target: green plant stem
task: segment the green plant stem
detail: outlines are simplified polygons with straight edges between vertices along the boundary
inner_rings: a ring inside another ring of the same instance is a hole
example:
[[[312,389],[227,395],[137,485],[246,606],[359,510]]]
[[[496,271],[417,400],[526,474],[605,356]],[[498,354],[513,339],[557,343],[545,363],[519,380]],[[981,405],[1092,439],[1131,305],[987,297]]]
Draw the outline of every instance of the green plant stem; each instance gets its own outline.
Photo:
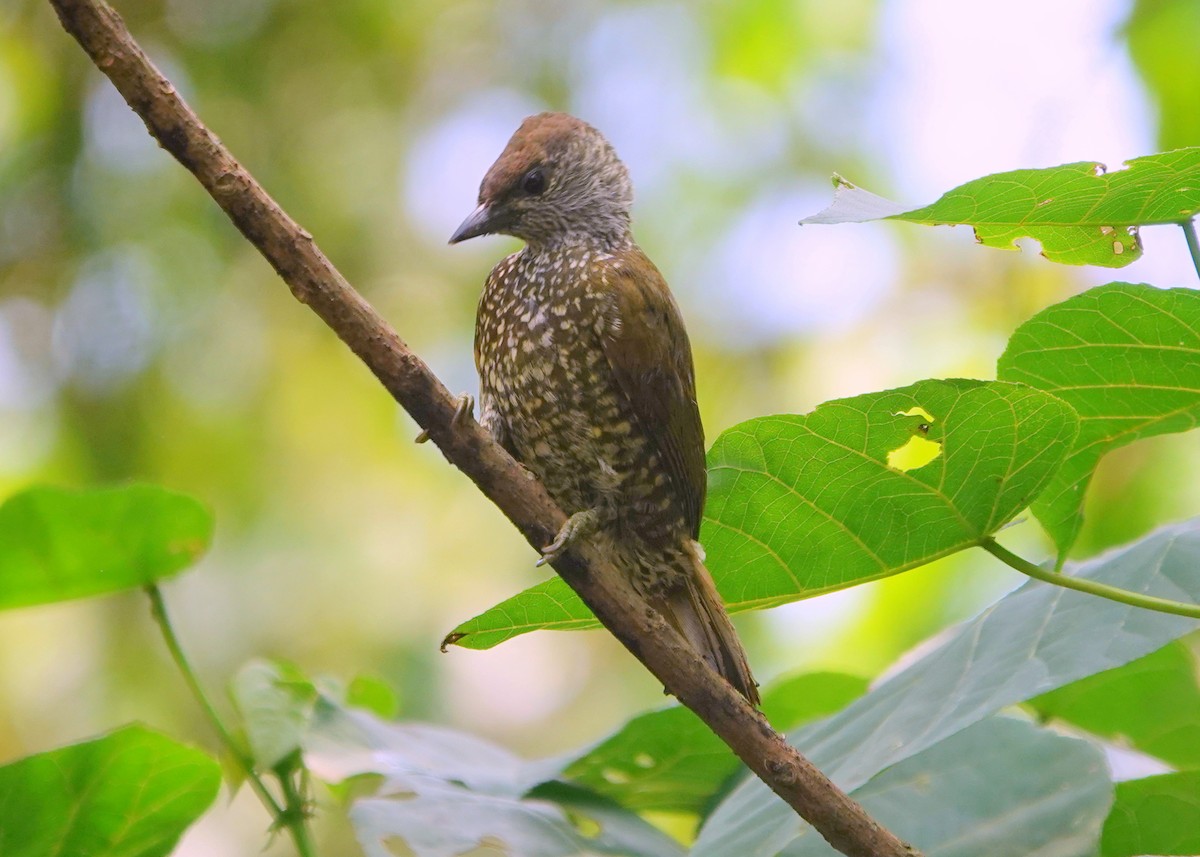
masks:
[[[308,811],[305,799],[308,787],[302,778],[301,787],[297,788],[291,773],[281,773],[279,777],[285,800],[285,813],[288,826],[292,833],[298,852],[302,855],[309,855],[315,853],[309,835],[307,823]],[[306,771],[301,770],[301,778],[306,777]]]
[[[1147,595],[1109,586],[1090,580],[1071,576],[1043,568],[1013,553],[989,537],[980,542],[980,546],[997,558],[1014,569],[1035,579],[1058,586],[1090,594],[1143,609],[1200,619],[1200,606]]]
[[[1198,240],[1194,220],[1190,219],[1181,222],[1180,225],[1184,232],[1191,257],[1199,277],[1200,275],[1200,240]]]
[[[273,819],[275,826],[288,829],[301,857],[314,857],[315,853],[310,840],[304,812],[293,813],[286,779],[284,779],[284,791],[289,806],[282,808],[255,770],[252,759],[235,739],[224,724],[202,687],[182,648],[169,617],[163,596],[157,585],[151,584],[144,588],[151,604],[151,614],[160,630],[173,661],[222,742]]]

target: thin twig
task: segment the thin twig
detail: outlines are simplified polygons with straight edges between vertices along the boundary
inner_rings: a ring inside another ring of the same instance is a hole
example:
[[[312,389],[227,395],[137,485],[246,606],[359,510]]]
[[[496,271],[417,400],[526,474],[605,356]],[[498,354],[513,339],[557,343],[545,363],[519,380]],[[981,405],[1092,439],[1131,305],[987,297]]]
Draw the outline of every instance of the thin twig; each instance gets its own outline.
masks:
[[[1008,550],[991,538],[984,538],[979,545],[997,558],[1014,569],[1028,576],[1050,584],[1086,593],[1132,606],[1164,613],[1200,619],[1200,605],[1166,599],[1109,586],[1089,579],[1074,577],[1039,566]]]
[[[1180,223],[1181,228],[1183,229],[1191,257],[1198,276],[1200,278],[1200,241],[1198,241],[1194,220],[1190,218]]]
[[[253,760],[224,724],[200,683],[184,651],[171,623],[161,591],[157,585],[151,584],[144,588],[150,601],[151,615],[159,628],[171,657],[192,694],[200,706],[223,745],[272,817],[275,827],[288,829],[301,857],[312,857],[316,854],[312,848],[304,813],[293,813],[292,796],[285,791],[288,801],[287,807],[281,807],[254,768]]]
[[[534,548],[551,542],[566,518],[542,487],[473,421],[453,419],[458,402],[377,313],[355,292],[304,231],[279,207],[185,103],[170,82],[153,66],[118,16],[103,0],[50,0],[64,26],[110,80],[164,148],[196,176],[237,227],[275,268],[297,299],[309,305],[360,358],[438,446],[449,461],[467,474],[518,528]],[[585,544],[552,565],[608,629],[686,706],[692,710],[769,786],[839,850],[850,857],[913,857],[917,852],[883,828],[772,729],[763,716],[706,664],[672,627],[640,599],[616,569]]]

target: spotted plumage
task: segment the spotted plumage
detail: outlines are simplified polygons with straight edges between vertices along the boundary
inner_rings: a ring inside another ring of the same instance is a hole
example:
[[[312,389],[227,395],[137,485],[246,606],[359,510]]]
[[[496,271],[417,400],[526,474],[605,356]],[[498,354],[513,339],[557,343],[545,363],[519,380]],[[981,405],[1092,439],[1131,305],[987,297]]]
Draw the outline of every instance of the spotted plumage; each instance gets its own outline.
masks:
[[[523,238],[527,246],[499,263],[488,277],[477,314],[475,354],[481,381],[480,420],[502,444],[542,480],[550,494],[572,519],[549,552],[562,551],[573,538],[589,538],[724,677],[754,703],[758,696],[743,650],[700,557],[696,542],[706,487],[703,434],[695,396],[692,357],[681,315],[661,274],[632,240],[629,213],[633,193],[627,170],[599,131],[571,116],[549,113],[527,118],[482,182],[478,207],[454,235],[452,242],[497,231]]]

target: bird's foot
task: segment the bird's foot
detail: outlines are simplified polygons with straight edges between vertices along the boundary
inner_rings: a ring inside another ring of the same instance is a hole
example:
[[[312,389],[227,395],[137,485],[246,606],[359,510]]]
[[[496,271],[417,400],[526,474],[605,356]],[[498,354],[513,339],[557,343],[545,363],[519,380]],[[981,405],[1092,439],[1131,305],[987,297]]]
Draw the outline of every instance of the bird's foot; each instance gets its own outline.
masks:
[[[472,416],[475,402],[474,397],[463,392],[457,398],[455,411],[451,419],[451,427],[456,430],[462,428],[468,418]],[[429,441],[429,434],[427,430],[422,430],[413,441],[419,444]]]
[[[539,567],[558,559],[575,541],[593,531],[599,523],[600,517],[599,512],[595,509],[590,509],[573,514],[562,527],[553,542],[542,549],[542,557],[535,563]]]

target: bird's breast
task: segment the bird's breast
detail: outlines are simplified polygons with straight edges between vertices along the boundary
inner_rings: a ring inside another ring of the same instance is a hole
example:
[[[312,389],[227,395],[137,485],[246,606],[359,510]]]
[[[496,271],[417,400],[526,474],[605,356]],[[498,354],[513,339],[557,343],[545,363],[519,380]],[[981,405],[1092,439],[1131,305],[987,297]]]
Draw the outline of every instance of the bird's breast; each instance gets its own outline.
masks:
[[[646,441],[637,428],[605,354],[602,337],[611,314],[611,300],[603,291],[603,277],[588,278],[578,265],[566,260],[533,268],[499,265],[481,301],[477,326],[477,351],[482,391],[501,417],[519,459],[542,479],[552,496],[569,511],[577,511],[608,499],[618,502],[631,477],[647,468]]]

